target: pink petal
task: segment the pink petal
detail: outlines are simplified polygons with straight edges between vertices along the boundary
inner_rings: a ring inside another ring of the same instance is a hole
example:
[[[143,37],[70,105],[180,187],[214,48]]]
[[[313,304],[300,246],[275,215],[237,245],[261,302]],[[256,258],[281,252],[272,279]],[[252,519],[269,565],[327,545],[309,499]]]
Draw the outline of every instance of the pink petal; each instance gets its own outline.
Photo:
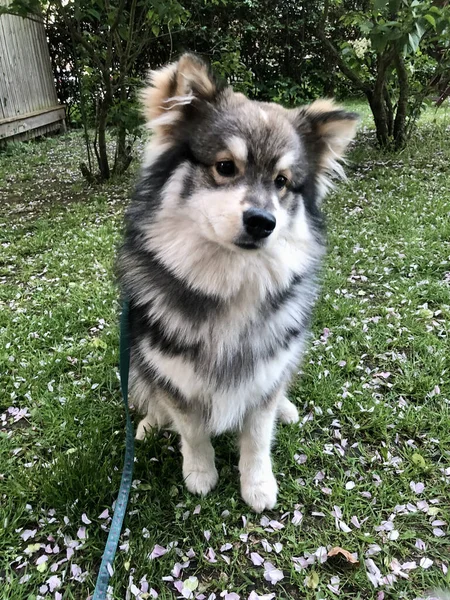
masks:
[[[34,530],[29,529],[25,529],[21,534],[21,536],[20,537],[25,541],[35,536],[37,529],[32,529]]]
[[[446,534],[442,529],[438,528],[434,528],[433,531],[433,535],[436,537],[444,537]]]
[[[284,575],[282,571],[276,568],[273,564],[269,562],[264,562],[264,578],[268,581],[274,585],[275,584],[283,579]]]
[[[160,545],[156,544],[151,553],[149,557],[150,560],[161,557],[162,556],[168,552],[168,550]]]
[[[221,552],[224,552],[232,549],[232,547],[233,547],[231,543],[227,543],[223,545],[222,545],[220,549]]]
[[[264,559],[256,552],[252,552],[250,555],[250,558],[252,562],[255,566],[259,566],[263,564],[264,563]]]
[[[204,555],[207,561],[211,563],[215,563],[217,562],[216,555],[213,549],[210,547],[208,550],[206,555]]]
[[[294,510],[294,515],[292,520],[292,524],[296,525],[300,524],[303,519],[303,514],[298,510]]]
[[[97,517],[100,519],[107,519],[109,516],[109,511],[110,510],[106,509]]]
[[[283,548],[283,544],[279,542],[276,542],[273,547],[274,547],[275,552],[279,554],[282,550]]]
[[[211,536],[211,532],[208,530],[207,530],[203,532],[204,534],[205,539],[209,542]]]
[[[428,513],[429,509],[429,507],[428,503],[424,500],[421,500],[417,502],[417,508],[421,511],[425,513]]]
[[[326,562],[328,557],[327,549],[325,546],[321,546],[314,552],[314,556],[316,556],[319,563],[322,564]]]
[[[299,464],[305,464],[307,461],[307,456],[304,454],[295,454],[294,456],[294,460]]]
[[[353,516],[350,521],[356,528],[360,529],[361,526],[360,525],[358,518],[355,516]]]
[[[424,541],[419,538],[417,538],[415,543],[415,547],[421,550],[425,551],[426,549],[426,545]]]
[[[427,569],[431,567],[433,563],[434,562],[430,559],[426,557],[425,557],[421,559],[419,564],[423,569]]]
[[[189,566],[189,561],[186,563],[182,564],[178,562],[176,563],[175,564],[171,572],[172,575],[176,578],[178,578],[180,575],[184,567]]]
[[[82,540],[86,539],[86,528],[84,527],[80,527],[77,532],[77,537],[81,540]]]
[[[47,584],[49,587],[50,592],[54,592],[53,591],[61,586],[61,580],[58,576],[54,575],[52,576],[51,576],[47,582]]]
[[[90,524],[91,524],[91,520],[89,519],[85,513],[83,513],[81,519],[83,523],[87,525]]]
[[[351,529],[344,521],[340,520],[338,521],[339,527],[343,532],[347,533],[351,532]]]
[[[410,485],[411,490],[417,494],[421,494],[424,490],[425,486],[422,482],[414,483],[416,482],[412,481],[411,480]]]

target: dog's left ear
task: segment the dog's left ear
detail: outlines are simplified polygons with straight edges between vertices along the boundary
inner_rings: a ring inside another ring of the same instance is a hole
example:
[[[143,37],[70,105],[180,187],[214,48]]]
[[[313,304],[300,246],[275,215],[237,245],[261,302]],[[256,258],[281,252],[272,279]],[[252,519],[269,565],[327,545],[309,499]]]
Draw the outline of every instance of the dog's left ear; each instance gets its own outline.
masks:
[[[348,145],[355,136],[359,117],[356,113],[348,112],[344,109],[337,106],[330,100],[318,100],[307,106],[292,110],[295,125],[310,150],[311,159],[315,161],[319,169],[323,171],[338,171],[338,161],[343,157]]]
[[[195,54],[185,53],[178,61],[158,70],[150,72],[149,80],[151,85],[143,90],[141,97],[145,117],[150,126],[158,133],[169,135],[173,129],[188,113],[187,107],[196,105],[201,102],[212,102],[220,89],[207,64]]]

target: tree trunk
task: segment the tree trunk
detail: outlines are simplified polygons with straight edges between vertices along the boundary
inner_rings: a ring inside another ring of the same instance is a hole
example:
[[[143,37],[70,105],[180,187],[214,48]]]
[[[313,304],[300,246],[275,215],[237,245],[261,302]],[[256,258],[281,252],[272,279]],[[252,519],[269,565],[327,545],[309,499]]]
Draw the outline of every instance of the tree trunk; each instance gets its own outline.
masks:
[[[388,123],[388,128],[389,136],[392,137],[394,129],[394,110],[391,98],[386,84],[384,87],[383,94],[386,108]]]
[[[402,56],[398,54],[395,59],[395,66],[397,74],[399,86],[399,96],[397,108],[394,125],[394,143],[396,149],[400,149],[406,145],[406,123],[408,107],[409,89],[408,73],[405,67],[404,61]]]
[[[388,117],[386,111],[383,97],[374,90],[366,94],[372,112],[375,124],[377,140],[381,148],[387,148],[390,142]]]
[[[126,135],[127,131],[126,126],[123,122],[119,122],[117,130],[115,160],[113,170],[114,174],[120,174],[126,171],[131,161],[129,149],[127,148],[126,141]],[[119,91],[120,101],[123,106],[125,104],[127,97],[125,83],[122,83]]]
[[[98,116],[98,162],[101,181],[108,180],[110,177],[110,171],[107,154],[106,133],[106,129],[108,113],[108,109],[109,107],[106,98],[100,101]]]
[[[390,124],[389,105],[385,100],[386,80],[387,69],[394,59],[396,55],[396,50],[394,46],[390,46],[383,53],[378,55],[377,60],[377,77],[373,89],[366,93],[373,115],[376,128],[377,141],[382,148],[386,148],[391,144],[390,128]]]

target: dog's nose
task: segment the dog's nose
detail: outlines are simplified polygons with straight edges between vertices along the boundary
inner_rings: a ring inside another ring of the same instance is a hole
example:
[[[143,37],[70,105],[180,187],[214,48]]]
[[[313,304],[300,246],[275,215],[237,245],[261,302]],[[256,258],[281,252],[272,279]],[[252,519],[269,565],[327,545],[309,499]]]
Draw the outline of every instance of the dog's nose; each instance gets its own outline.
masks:
[[[246,232],[255,239],[262,239],[267,237],[274,231],[276,224],[276,220],[274,216],[267,211],[257,208],[250,208],[243,213],[243,221]]]

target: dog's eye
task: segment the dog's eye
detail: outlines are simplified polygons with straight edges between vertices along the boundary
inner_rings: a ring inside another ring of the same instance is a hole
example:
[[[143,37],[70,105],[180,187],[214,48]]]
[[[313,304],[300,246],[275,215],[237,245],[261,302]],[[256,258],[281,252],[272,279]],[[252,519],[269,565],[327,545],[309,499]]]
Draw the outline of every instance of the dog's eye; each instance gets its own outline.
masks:
[[[288,181],[286,177],[282,175],[278,175],[275,179],[274,181],[275,187],[279,190],[280,190],[286,187]]]
[[[218,174],[224,177],[231,177],[235,176],[236,172],[236,167],[234,162],[230,160],[226,160],[224,161],[220,161],[216,163],[215,167]]]

